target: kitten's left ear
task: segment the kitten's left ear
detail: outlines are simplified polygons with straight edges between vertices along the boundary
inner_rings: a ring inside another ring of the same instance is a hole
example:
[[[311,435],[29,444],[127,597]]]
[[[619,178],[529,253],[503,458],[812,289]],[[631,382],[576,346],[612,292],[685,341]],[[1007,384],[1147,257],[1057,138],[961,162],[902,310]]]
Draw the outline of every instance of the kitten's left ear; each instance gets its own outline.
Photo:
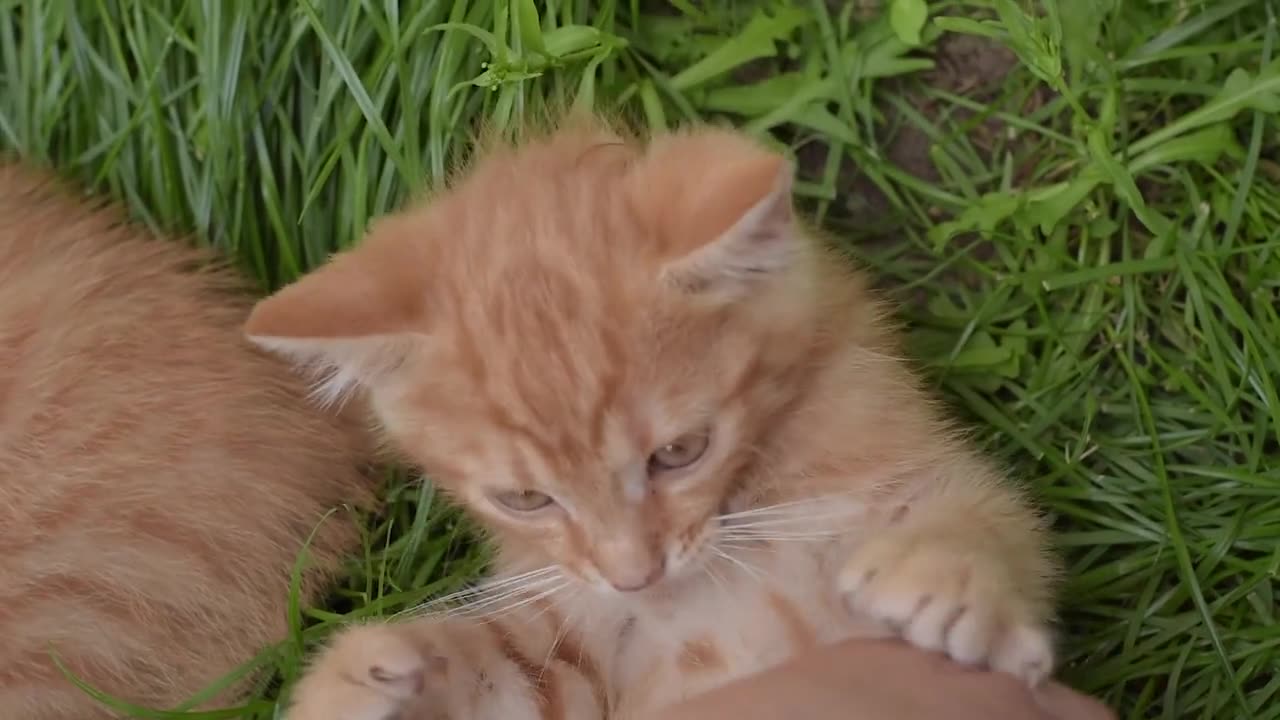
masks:
[[[658,139],[645,159],[649,167],[645,193],[658,202],[650,211],[663,219],[663,230],[673,251],[661,271],[664,281],[684,292],[730,299],[750,294],[759,283],[786,272],[795,262],[804,242],[794,214],[792,197],[793,167],[785,157],[762,148],[738,133],[712,130]]]
[[[393,221],[373,231],[358,248],[336,255],[326,264],[257,303],[243,327],[246,336],[252,342],[318,375],[317,397],[332,402],[357,385],[372,385],[396,367],[425,338],[423,324],[426,281],[421,263],[414,262],[415,252],[411,238],[389,229],[398,225]]]

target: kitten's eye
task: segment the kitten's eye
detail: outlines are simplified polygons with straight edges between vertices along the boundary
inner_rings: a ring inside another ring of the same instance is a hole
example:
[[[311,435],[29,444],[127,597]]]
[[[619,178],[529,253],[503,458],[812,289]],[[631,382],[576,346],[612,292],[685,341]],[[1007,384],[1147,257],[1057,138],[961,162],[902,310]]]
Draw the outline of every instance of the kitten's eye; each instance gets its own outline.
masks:
[[[498,502],[509,509],[519,512],[530,512],[549,507],[553,502],[552,498],[546,494],[530,490],[510,491],[497,493],[493,496]]]
[[[654,451],[650,456],[648,462],[649,472],[653,473],[679,469],[693,464],[703,455],[709,444],[709,432],[703,432],[685,434]]]

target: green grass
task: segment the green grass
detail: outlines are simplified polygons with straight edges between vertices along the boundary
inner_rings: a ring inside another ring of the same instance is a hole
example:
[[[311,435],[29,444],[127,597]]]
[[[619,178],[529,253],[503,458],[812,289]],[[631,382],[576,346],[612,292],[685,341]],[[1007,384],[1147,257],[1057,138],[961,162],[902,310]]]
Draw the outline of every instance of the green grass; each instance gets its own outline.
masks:
[[[0,0],[0,146],[42,159],[123,199],[145,223],[187,231],[235,256],[266,288],[287,281],[359,237],[368,220],[448,170],[482,117],[502,124],[565,97],[622,107],[655,126],[698,117],[726,119],[797,153],[802,198],[902,302],[917,356],[990,450],[1019,470],[1054,515],[1071,576],[1063,597],[1066,679],[1135,718],[1280,718],[1280,631],[1275,587],[1280,566],[1280,100],[1277,3],[1266,0],[1043,0],[1034,19],[1009,0],[934,1],[915,48],[914,2],[895,1],[889,17],[868,9],[875,2],[454,2],[143,0]],[[298,609],[291,640],[262,654],[258,665],[275,671],[247,716],[274,718],[274,698],[297,674],[305,650],[343,620],[392,613],[473,576],[483,561],[460,542],[466,527],[422,485],[396,479],[387,491],[388,511],[370,520],[365,551],[325,609]],[[994,78],[966,77],[979,63],[954,52],[965,36],[969,47],[1010,47],[1017,60]],[[176,713],[145,717],[231,717]]]

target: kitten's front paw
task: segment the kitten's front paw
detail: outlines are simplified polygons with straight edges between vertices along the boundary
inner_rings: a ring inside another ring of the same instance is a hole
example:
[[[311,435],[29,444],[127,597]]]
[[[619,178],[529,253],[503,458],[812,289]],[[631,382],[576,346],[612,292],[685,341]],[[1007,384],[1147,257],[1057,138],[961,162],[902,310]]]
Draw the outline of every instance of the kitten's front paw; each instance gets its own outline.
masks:
[[[329,648],[323,651],[293,691],[293,702],[287,714],[287,720],[398,720],[406,710],[418,706],[434,681],[443,676],[445,659],[411,642],[402,626],[372,624],[348,629],[338,636]]]
[[[985,666],[1016,676],[1035,686],[1053,671],[1053,651],[1050,631],[1031,601],[1024,597],[1002,562],[979,549],[971,549],[942,536],[892,531],[863,543],[848,560],[837,581],[851,611],[865,614],[895,630],[910,642],[925,649],[942,651],[960,663]]]

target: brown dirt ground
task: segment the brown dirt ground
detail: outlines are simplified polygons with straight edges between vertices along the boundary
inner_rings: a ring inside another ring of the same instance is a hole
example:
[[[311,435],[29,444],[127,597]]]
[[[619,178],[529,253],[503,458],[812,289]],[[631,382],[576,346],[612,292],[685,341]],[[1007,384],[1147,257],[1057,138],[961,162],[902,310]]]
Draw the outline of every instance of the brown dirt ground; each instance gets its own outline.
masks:
[[[924,84],[981,102],[993,101],[1001,92],[1004,79],[1017,62],[1012,52],[984,38],[952,34],[941,37],[934,51],[935,68],[923,74],[918,80]],[[924,180],[937,181],[940,177],[929,156],[930,141],[924,132],[898,118],[888,105],[881,107],[887,117],[885,136],[878,138],[881,148],[891,163]],[[841,208],[848,219],[854,223],[884,217],[888,200],[858,169],[850,159],[842,167],[838,184],[841,190]],[[997,119],[989,118],[973,127],[969,139],[979,151],[992,151],[1004,127]],[[801,148],[798,154],[801,176],[817,176],[825,163],[827,148],[819,143],[812,143]],[[905,99],[927,117],[936,117],[942,108],[917,90],[911,90],[907,83],[891,83],[888,90],[906,92]],[[953,107],[952,116],[961,123],[972,117],[972,112]]]

